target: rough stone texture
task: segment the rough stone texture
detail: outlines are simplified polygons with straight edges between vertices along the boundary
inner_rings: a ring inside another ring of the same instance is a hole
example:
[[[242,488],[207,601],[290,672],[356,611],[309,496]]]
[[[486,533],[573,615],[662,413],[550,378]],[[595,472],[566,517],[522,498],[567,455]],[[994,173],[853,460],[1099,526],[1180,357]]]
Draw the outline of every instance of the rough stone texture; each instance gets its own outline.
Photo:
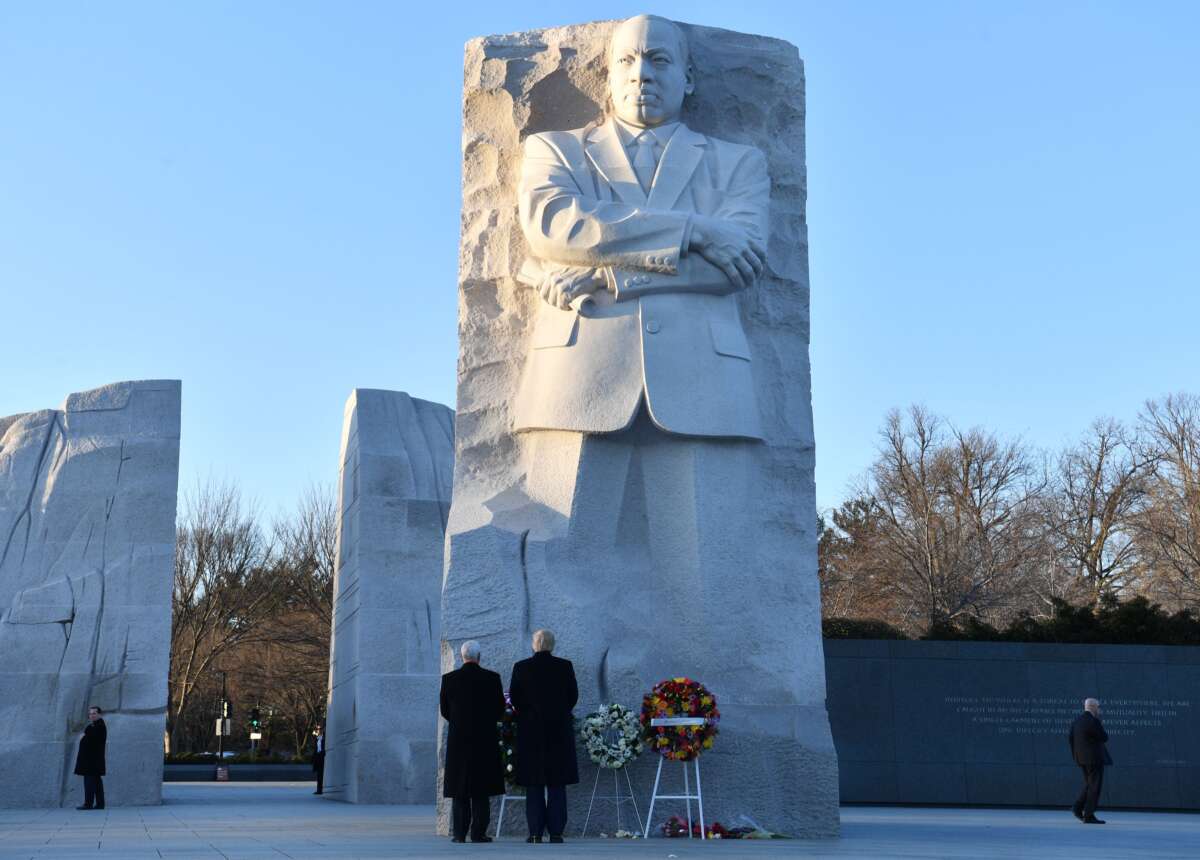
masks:
[[[686,25],[698,77],[682,119],[695,131],[759,148],[767,157],[772,183],[768,272],[738,300],[750,344],[765,443],[749,443],[721,498],[697,498],[683,485],[668,499],[646,499],[640,483],[654,464],[615,464],[629,472],[624,497],[589,495],[589,476],[571,467],[581,435],[553,430],[514,434],[512,414],[539,297],[515,278],[528,252],[517,219],[515,191],[524,137],[537,131],[578,128],[600,118],[606,99],[606,48],[613,21],[475,39],[466,45],[463,108],[463,198],[460,258],[460,349],[454,495],[449,524],[442,608],[442,669],[452,668],[460,641],[474,637],[484,644],[484,662],[507,676],[511,662],[529,654],[529,632],[544,625],[558,632],[558,654],[574,661],[582,690],[577,716],[608,700],[635,706],[656,681],[683,673],[705,682],[719,699],[724,717],[715,749],[702,760],[706,817],[726,821],[744,812],[771,829],[804,836],[831,836],[838,832],[838,772],[826,709],[816,562],[814,455],[810,393],[803,68],[794,46],[780,40]],[[581,826],[595,769],[580,750],[582,785],[571,792],[571,831]],[[647,754],[633,768],[634,785],[644,814],[657,759]],[[687,533],[694,556],[651,553],[675,527]],[[664,770],[664,791],[683,781],[674,765]],[[617,528],[594,530],[583,524],[593,514]],[[656,822],[681,809],[668,802],[655,810]],[[670,436],[654,456],[670,460]],[[438,813],[445,833],[446,803]]]
[[[439,619],[444,537],[452,480],[454,417],[450,408],[388,390],[356,389],[347,400],[341,448],[340,489],[335,603],[331,647],[325,794],[353,803],[432,803],[436,785],[436,707],[439,679]]]
[[[103,707],[108,730],[106,796],[109,806],[159,803],[161,796],[180,431],[180,383],[176,381],[123,382],[68,396],[61,408],[0,418],[0,807],[67,807],[82,802],[82,778],[72,775],[79,740],[91,703]]]

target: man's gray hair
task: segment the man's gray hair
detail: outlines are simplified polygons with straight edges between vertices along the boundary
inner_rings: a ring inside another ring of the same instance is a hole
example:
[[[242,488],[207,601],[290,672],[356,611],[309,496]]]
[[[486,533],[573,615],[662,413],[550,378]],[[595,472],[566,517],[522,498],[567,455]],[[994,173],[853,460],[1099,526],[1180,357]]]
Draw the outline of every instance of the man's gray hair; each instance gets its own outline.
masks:
[[[464,662],[479,662],[481,651],[481,647],[479,642],[475,640],[466,640],[460,647],[460,654]]]
[[[1090,712],[1099,708],[1100,702],[1095,698],[1089,697],[1084,700],[1083,705],[1084,709]]]
[[[555,635],[550,629],[539,629],[533,635],[533,649],[537,652],[552,652],[555,646]]]

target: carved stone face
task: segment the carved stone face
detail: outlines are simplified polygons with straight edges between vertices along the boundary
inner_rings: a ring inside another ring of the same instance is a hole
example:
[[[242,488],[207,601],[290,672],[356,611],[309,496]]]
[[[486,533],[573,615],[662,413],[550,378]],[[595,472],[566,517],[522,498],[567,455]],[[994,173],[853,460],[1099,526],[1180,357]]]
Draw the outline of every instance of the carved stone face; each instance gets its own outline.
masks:
[[[693,77],[679,31],[669,22],[642,16],[622,22],[612,36],[609,60],[609,87],[614,110],[618,118],[636,127],[652,127],[679,120],[684,97],[694,91]]]

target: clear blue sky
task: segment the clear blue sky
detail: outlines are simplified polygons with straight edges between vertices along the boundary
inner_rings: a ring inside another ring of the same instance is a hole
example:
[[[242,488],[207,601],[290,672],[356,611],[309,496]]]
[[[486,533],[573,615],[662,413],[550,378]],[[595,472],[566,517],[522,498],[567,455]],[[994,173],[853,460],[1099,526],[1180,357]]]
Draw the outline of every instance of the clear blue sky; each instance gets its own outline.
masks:
[[[66,393],[121,379],[165,377],[184,380],[182,486],[208,474],[236,479],[269,510],[289,503],[309,482],[334,479],[344,399],[354,386],[394,388],[446,403],[454,403],[462,44],[471,36],[653,11],[675,19],[788,38],[807,64],[814,383],[820,505],[831,506],[871,460],[885,410],[918,401],[964,425],[982,425],[1056,448],[1101,414],[1130,418],[1145,398],[1176,390],[1199,390],[1200,248],[1200,3],[1081,2],[633,3],[459,2],[411,7],[397,2],[16,3],[0,2],[0,415],[57,405]]]

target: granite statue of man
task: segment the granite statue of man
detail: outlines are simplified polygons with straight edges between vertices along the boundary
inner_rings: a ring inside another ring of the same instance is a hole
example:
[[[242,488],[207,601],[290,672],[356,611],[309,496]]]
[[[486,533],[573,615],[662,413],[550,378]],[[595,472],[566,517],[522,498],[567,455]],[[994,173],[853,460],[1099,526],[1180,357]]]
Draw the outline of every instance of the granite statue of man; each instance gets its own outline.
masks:
[[[837,832],[837,764],[827,717],[816,564],[815,501],[809,371],[802,65],[795,48],[782,41],[639,16],[622,22],[598,22],[474,40],[467,45],[464,95],[463,228],[460,262],[460,349],[455,471],[442,598],[442,666],[452,669],[456,647],[478,639],[499,659],[519,659],[539,627],[571,632],[556,654],[574,665],[581,713],[611,701],[635,707],[656,682],[685,674],[715,692],[722,710],[721,736],[705,758],[704,810],[720,820],[754,809],[763,826],[795,835],[826,836]],[[632,766],[634,780],[653,781],[655,760],[646,755]],[[583,816],[588,798],[567,795],[568,814]],[[594,766],[580,758],[585,783]]]
[[[543,298],[515,414],[516,430],[548,429],[611,434],[629,429],[641,409],[656,429],[684,436],[762,438],[751,372],[751,357],[734,293],[751,287],[764,266],[770,187],[765,158],[757,149],[698,134],[679,121],[685,97],[695,89],[686,38],[676,25],[659,17],[639,16],[620,24],[611,41],[608,78],[613,114],[600,124],[570,131],[539,133],[526,138],[518,197],[522,230],[535,259],[523,266],[522,277],[537,286]]]

